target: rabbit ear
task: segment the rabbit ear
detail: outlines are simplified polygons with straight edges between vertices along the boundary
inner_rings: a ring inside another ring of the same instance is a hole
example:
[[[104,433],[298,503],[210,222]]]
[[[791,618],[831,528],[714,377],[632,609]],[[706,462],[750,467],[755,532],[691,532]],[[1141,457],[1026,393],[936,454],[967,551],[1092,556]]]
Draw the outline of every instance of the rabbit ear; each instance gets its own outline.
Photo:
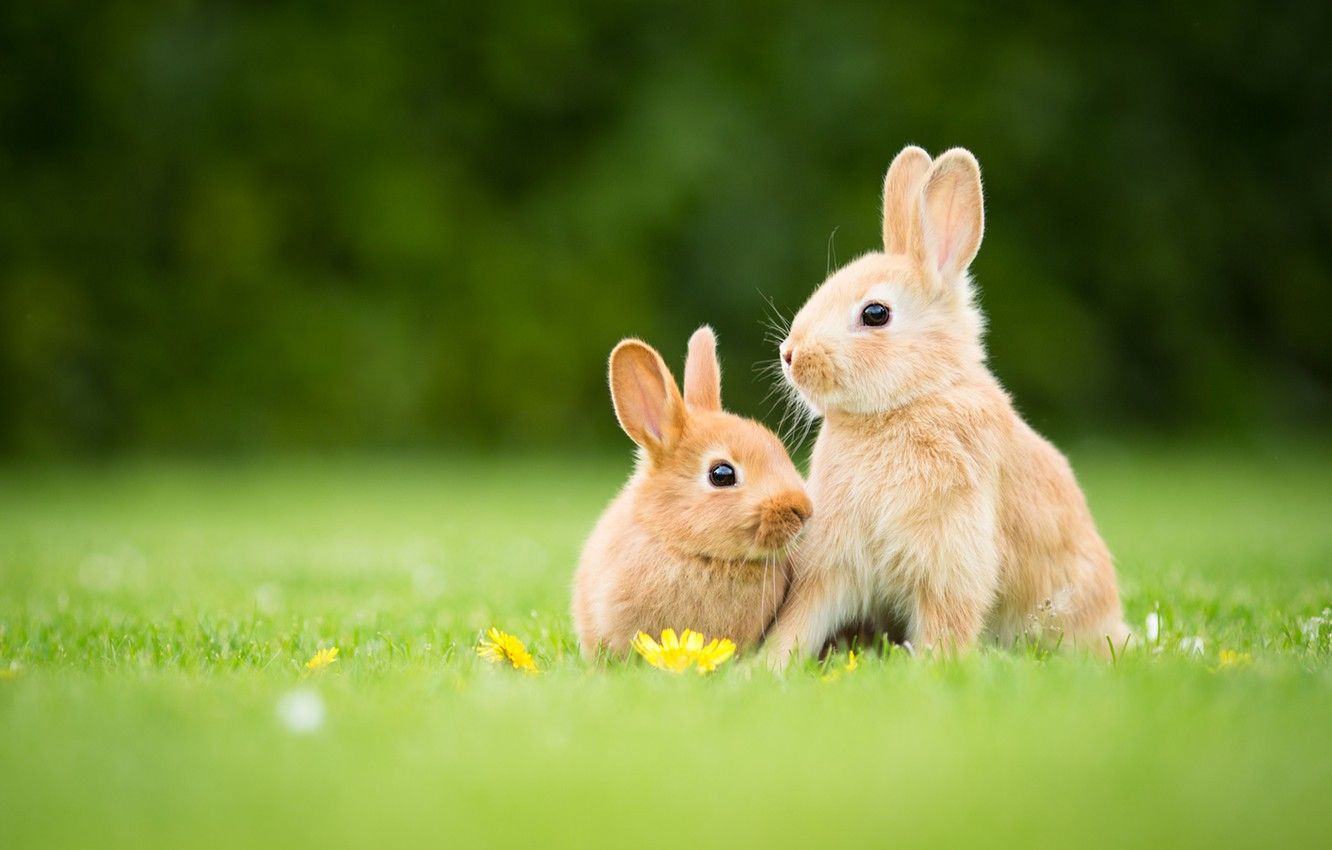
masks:
[[[649,346],[637,339],[626,339],[618,344],[611,354],[609,380],[614,409],[622,428],[633,441],[654,455],[667,451],[678,439],[684,427],[685,409],[678,387],[659,354]]]
[[[684,399],[688,406],[704,410],[721,411],[720,369],[716,352],[716,339],[711,327],[702,326],[690,337],[684,375]]]
[[[911,248],[911,238],[917,222],[916,203],[925,175],[932,162],[926,151],[916,146],[906,146],[894,159],[885,176],[883,195],[883,239],[885,252],[889,254],[907,254]]]
[[[914,256],[917,263],[947,280],[966,270],[974,259],[980,247],[984,224],[983,199],[980,170],[975,157],[966,149],[954,148],[941,155],[928,170],[919,198],[919,226],[912,238]]]

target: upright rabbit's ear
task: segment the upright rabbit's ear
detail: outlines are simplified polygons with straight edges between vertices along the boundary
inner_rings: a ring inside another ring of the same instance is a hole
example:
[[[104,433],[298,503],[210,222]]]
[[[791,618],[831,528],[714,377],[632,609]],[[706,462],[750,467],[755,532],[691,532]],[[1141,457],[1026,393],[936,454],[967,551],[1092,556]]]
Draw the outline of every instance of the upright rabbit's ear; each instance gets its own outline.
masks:
[[[614,408],[621,426],[629,437],[655,457],[667,452],[678,440],[684,427],[685,409],[678,387],[659,354],[649,346],[637,339],[625,339],[611,353],[609,379]]]
[[[684,400],[691,407],[703,410],[721,411],[720,369],[716,352],[716,339],[711,327],[702,326],[690,337],[684,375]]]
[[[907,254],[911,248],[911,237],[917,223],[916,203],[925,175],[932,162],[926,151],[916,146],[906,146],[894,159],[885,176],[883,195],[883,239],[885,252],[889,254]]]
[[[918,220],[919,226],[912,238],[914,260],[924,269],[948,280],[966,270],[974,259],[980,247],[984,225],[983,200],[980,169],[975,157],[966,149],[954,148],[941,155],[928,170],[919,198]]]

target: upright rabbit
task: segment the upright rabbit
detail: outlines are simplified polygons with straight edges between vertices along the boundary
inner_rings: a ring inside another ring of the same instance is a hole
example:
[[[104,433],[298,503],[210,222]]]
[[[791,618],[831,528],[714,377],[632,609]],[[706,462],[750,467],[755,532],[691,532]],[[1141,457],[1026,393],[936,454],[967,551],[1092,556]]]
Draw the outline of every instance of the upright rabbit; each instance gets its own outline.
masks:
[[[710,636],[731,638],[741,648],[758,643],[785,594],[789,575],[784,553],[813,511],[802,480],[778,438],[759,424],[722,411],[714,334],[704,326],[690,339],[683,398],[660,355],[645,343],[631,339],[619,343],[610,357],[610,386],[615,411],[622,428],[640,448],[636,469],[625,488],[608,507],[585,544],[574,584],[573,611],[582,653],[590,658],[602,647],[623,655],[639,629],[655,635],[664,629],[692,629]]]
[[[770,664],[779,669],[793,656],[816,652],[831,635],[848,626],[896,630],[919,648],[967,649],[987,630],[1005,646],[1027,635],[1108,652],[1107,637],[1118,649],[1127,639],[1113,565],[1065,457],[1023,421],[985,362],[983,326],[968,271],[982,241],[983,213],[980,167],[969,151],[953,148],[933,162],[923,149],[908,146],[894,159],[884,183],[884,250],[860,257],[833,274],[801,308],[780,348],[784,376],[823,423],[813,453],[809,487],[818,511],[792,556],[793,584],[768,638]]]

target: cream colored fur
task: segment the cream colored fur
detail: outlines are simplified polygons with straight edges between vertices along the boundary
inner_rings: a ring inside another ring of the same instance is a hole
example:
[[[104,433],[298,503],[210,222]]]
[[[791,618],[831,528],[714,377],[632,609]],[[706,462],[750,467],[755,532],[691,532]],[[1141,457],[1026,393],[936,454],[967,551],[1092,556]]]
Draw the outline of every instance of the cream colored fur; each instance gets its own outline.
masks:
[[[921,148],[908,147],[899,154],[886,176],[884,194],[884,252],[864,255],[833,274],[799,311],[781,348],[784,374],[813,412],[824,417],[812,458],[809,490],[817,510],[793,552],[793,584],[767,639],[770,665],[780,670],[791,658],[815,652],[839,630],[860,627],[895,630],[919,650],[971,648],[984,632],[1006,645],[1026,637],[1108,653],[1107,637],[1118,648],[1127,641],[1113,564],[1065,457],[1019,418],[1009,397],[985,365],[983,325],[967,271],[980,246],[984,226],[980,167],[970,152],[954,148],[933,161]],[[866,327],[860,313],[871,300],[889,306],[892,317],[885,327]]]
[[[616,414],[624,430],[640,447],[636,471],[608,508],[586,542],[574,581],[573,612],[582,653],[590,659],[603,647],[620,656],[626,653],[633,635],[642,630],[656,636],[664,629],[692,629],[713,637],[727,637],[743,649],[759,642],[787,590],[789,571],[785,551],[813,511],[802,481],[779,439],[760,425],[721,410],[720,377],[713,333],[705,326],[690,339],[683,398],[659,354],[639,340],[623,340],[611,354],[610,383]],[[737,486],[718,488],[708,482],[709,469],[718,462],[727,462],[736,470]]]

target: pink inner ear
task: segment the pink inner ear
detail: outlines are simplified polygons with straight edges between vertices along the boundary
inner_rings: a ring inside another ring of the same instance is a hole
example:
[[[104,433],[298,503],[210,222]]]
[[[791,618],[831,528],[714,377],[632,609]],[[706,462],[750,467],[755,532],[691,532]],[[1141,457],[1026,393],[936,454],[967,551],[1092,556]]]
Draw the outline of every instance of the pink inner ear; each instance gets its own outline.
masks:
[[[636,391],[636,400],[645,430],[655,439],[660,440],[662,436],[663,430],[661,418],[663,405],[658,401],[657,405],[652,402],[652,392],[639,369],[633,369],[633,379]]]
[[[949,268],[959,241],[958,227],[960,223],[958,209],[960,181],[954,177],[946,180],[942,191],[946,193],[930,207],[938,211],[932,218],[932,228],[935,242],[936,268],[940,271]]]

